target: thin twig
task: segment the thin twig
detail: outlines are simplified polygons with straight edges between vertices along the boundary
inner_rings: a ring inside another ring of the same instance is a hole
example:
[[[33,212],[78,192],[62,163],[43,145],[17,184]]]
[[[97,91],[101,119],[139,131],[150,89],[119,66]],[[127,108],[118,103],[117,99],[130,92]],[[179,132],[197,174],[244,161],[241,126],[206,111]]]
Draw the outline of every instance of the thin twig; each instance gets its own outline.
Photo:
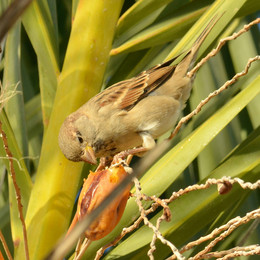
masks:
[[[236,183],[240,185],[243,189],[249,189],[254,190],[260,188],[260,180],[256,181],[255,183],[245,182],[242,180],[238,178],[235,178],[233,179],[230,177],[223,176],[222,178],[218,179],[211,178],[206,181],[205,184],[196,184],[189,186],[184,189],[180,189],[179,191],[175,192],[173,192],[170,198],[164,200],[167,204],[178,198],[183,195],[192,191],[206,189],[213,185],[217,185],[223,183],[228,182],[232,185]]]
[[[21,165],[20,162],[20,160],[23,160],[21,159],[18,160],[17,158],[13,157],[0,157],[0,159],[5,160],[14,160],[17,164],[19,168],[19,170],[24,171],[25,171]]]
[[[214,230],[208,235],[204,237],[201,237],[199,240],[204,242],[206,238],[206,240],[211,239],[221,232],[223,232],[206,246],[204,250],[201,251],[192,258],[190,259],[194,259],[194,260],[202,258],[204,254],[208,253],[216,244],[224,239],[230,234],[238,227],[243,224],[248,223],[250,220],[260,218],[260,209],[256,209],[246,214],[247,215],[241,218],[239,216],[231,220],[226,224]],[[187,248],[191,243],[184,247]]]
[[[157,239],[157,236],[154,232],[152,240],[150,244],[150,250],[148,252],[148,256],[150,256],[151,255],[152,257],[154,250],[155,252],[156,248],[155,244]],[[156,225],[156,229],[159,230],[161,222],[164,220],[167,220],[167,218],[166,214],[162,214],[162,216],[157,219]]]
[[[82,236],[79,237],[81,238],[79,238],[76,246],[75,253],[73,260],[77,260],[76,259],[80,251],[82,244],[83,241],[85,237],[83,234]]]
[[[219,260],[224,260],[231,259],[235,257],[245,256],[256,255],[260,255],[260,246],[258,246],[254,249],[249,251],[243,251],[245,250],[240,251],[236,251],[232,253],[228,254],[223,257],[216,259]]]
[[[15,161],[16,161],[17,165],[18,163],[19,170],[24,171],[23,167],[22,167],[20,162],[23,160],[38,160],[39,158],[39,156],[25,156],[21,157],[18,159],[14,157],[0,157],[0,159],[4,159],[3,160],[7,159],[7,160],[11,159]]]
[[[18,86],[19,86],[20,82],[17,82],[14,87],[11,87],[14,89],[8,90],[7,91],[7,86],[3,87],[1,83],[0,84],[1,93],[0,96],[0,110],[2,110],[2,109],[7,102],[12,98],[18,94],[21,95],[22,93],[22,92],[17,90]]]
[[[216,244],[224,239],[230,234],[238,227],[243,224],[245,224],[254,219],[259,219],[260,217],[260,209],[256,209],[248,213],[243,217],[239,217],[239,216],[232,219],[227,223],[215,229],[209,234],[189,243],[182,248],[180,250],[181,253],[185,253],[184,252],[189,250],[195,246],[197,246],[204,242],[205,242],[212,239],[215,237],[217,237],[212,241],[201,251],[194,256],[189,258],[191,260],[195,260],[209,258],[213,256],[212,254],[218,254],[215,252],[210,252],[210,251]],[[176,258],[175,256],[172,256],[168,259],[172,260]],[[230,253],[229,251],[228,254],[233,252],[233,249],[230,249]],[[221,256],[217,256],[215,257],[219,257]]]
[[[235,83],[239,78],[247,74],[250,67],[252,63],[258,60],[260,60],[260,56],[255,56],[257,57],[251,58],[249,59],[243,71],[238,73],[232,77],[232,79],[225,82],[220,88],[209,94],[207,98],[201,101],[195,109],[190,113],[186,116],[182,118],[181,119],[170,136],[169,139],[170,140],[178,133],[183,124],[190,120],[190,119],[201,111],[202,107],[206,105],[212,98],[218,95],[225,90],[231,85]]]
[[[87,238],[85,238],[81,246],[80,251],[76,258],[76,260],[78,260],[82,259],[83,256],[85,252],[91,243],[92,241]]]
[[[226,233],[220,236],[220,240],[213,242],[216,243],[225,238],[229,234],[233,231],[233,229],[238,227],[239,225],[244,224],[249,221],[256,218],[260,218],[260,209],[248,213],[244,218],[238,217],[231,220],[226,224],[220,227],[215,229],[207,236],[201,237],[197,240],[191,242],[186,245],[180,249],[180,253],[183,253],[198,245],[215,237],[222,232],[226,230],[229,230],[228,234]],[[208,179],[205,184],[197,184],[190,186],[186,187],[185,189],[181,189],[177,192],[173,192],[172,196],[168,199],[164,199],[167,204],[178,198],[183,195],[188,193],[192,191],[206,189],[213,185],[216,185],[227,182],[232,185],[236,183],[240,185],[244,189],[249,189],[254,190],[260,188],[260,180],[254,183],[246,182],[238,178],[233,178],[224,176],[220,179]],[[201,255],[201,250],[198,257],[193,259],[202,259],[200,258],[205,255]],[[175,256],[172,256],[168,259],[175,259]],[[229,228],[232,227],[232,230]]]
[[[10,173],[12,178],[16,196],[17,203],[18,205],[19,217],[21,221],[23,232],[24,243],[25,251],[25,255],[27,260],[29,260],[29,253],[28,246],[27,233],[26,226],[22,210],[23,206],[21,200],[21,196],[20,189],[18,185],[16,180],[16,176],[12,159],[9,160]],[[0,120],[0,133],[3,141],[4,147],[6,154],[7,157],[13,157],[8,145],[7,137],[2,127],[2,123]]]
[[[240,31],[236,32],[235,32],[230,36],[227,37],[220,40],[216,48],[211,51],[211,52],[198,62],[196,66],[189,72],[187,76],[191,78],[194,76],[194,75],[203,64],[207,62],[207,61],[218,53],[225,43],[231,40],[233,40],[237,38],[241,35],[249,30],[252,26],[257,24],[260,23],[260,18],[256,18],[256,19],[248,24],[244,25],[244,26]]]
[[[146,225],[153,230],[154,234],[156,234],[157,238],[164,244],[165,244],[170,247],[170,248],[175,256],[179,259],[183,260],[184,258],[180,253],[176,247],[170,242],[164,238],[159,230],[150,222],[146,216],[145,211],[142,205],[141,200],[141,189],[140,184],[137,178],[134,178],[134,181],[136,189],[136,202],[139,208],[140,214],[144,221],[145,226]],[[154,259],[152,255],[149,255],[150,259]]]
[[[243,252],[243,255],[248,253],[249,252],[254,252],[255,255],[257,253],[256,250],[260,250],[260,249],[259,245],[249,245],[251,246],[239,247],[235,247],[231,249],[227,250],[220,251],[208,253],[203,255],[203,259],[207,259],[211,258],[215,257],[213,258],[223,259],[223,257],[230,257],[232,253],[233,254],[237,254],[239,252]],[[238,255],[235,256],[241,256],[242,254]],[[233,256],[234,258],[234,255]]]
[[[7,256],[8,260],[13,260],[12,256],[9,250],[8,246],[2,233],[0,229],[0,239],[2,243],[4,249]]]
[[[232,185],[236,183],[240,185],[244,189],[249,189],[254,190],[260,187],[260,180],[254,183],[246,182],[238,178],[233,178],[224,176],[220,179],[208,179],[205,184],[198,184],[192,185],[173,193],[170,198],[161,200],[160,198],[156,198],[156,196],[148,196],[144,194],[139,194],[139,198],[146,201],[154,201],[154,202],[149,209],[145,210],[145,214],[146,216],[155,211],[159,206],[163,207],[165,212],[166,212],[170,211],[168,205],[171,202],[185,194],[186,194],[192,191],[199,190],[207,189],[213,185],[216,185],[224,183],[229,183]],[[133,231],[138,228],[141,223],[143,219],[141,215],[134,223],[134,224],[122,230],[121,234],[112,241],[98,250],[96,255],[95,260],[99,260],[102,256],[107,248],[114,246],[127,234]],[[164,220],[165,213],[164,213],[162,219],[158,220],[156,227],[158,230],[158,226],[162,220]],[[187,250],[180,249],[181,254],[182,253]],[[173,256],[168,259],[174,259],[177,257]],[[135,193],[131,195],[136,197]],[[166,221],[168,220],[170,219],[166,219]]]
[[[144,194],[138,194],[139,198],[144,200],[147,201],[152,201],[156,202],[152,205],[156,206],[155,205],[163,207],[163,212],[162,216],[157,219],[156,228],[158,231],[160,227],[160,225],[163,220],[170,221],[171,217],[171,213],[169,207],[165,201],[155,196],[148,196]],[[156,249],[155,245],[157,238],[157,234],[155,233],[154,232],[152,240],[150,244],[150,249],[148,252],[148,256],[151,258],[153,258],[153,253]],[[147,211],[145,211],[146,216],[147,215]],[[155,208],[154,206],[153,208]]]

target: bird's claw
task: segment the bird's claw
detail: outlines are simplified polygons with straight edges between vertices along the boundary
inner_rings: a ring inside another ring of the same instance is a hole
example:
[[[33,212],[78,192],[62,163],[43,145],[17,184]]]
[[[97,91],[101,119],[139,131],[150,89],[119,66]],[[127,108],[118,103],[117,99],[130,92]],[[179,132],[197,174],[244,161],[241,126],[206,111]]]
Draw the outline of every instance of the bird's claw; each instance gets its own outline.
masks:
[[[111,164],[111,165],[115,166],[114,165],[125,163],[123,164],[127,164],[129,165],[127,158],[130,154],[131,156],[131,150],[125,150],[127,151],[123,151],[115,155]]]

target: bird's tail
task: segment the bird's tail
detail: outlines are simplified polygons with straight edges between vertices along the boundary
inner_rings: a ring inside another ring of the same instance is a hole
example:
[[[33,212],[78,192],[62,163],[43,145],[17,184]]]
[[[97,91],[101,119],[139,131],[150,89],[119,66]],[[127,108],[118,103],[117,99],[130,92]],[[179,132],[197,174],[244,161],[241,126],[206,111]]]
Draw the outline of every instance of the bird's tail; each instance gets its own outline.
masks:
[[[193,66],[196,59],[197,54],[199,49],[203,42],[210,32],[215,25],[222,16],[224,14],[218,15],[218,14],[213,17],[199,36],[196,40],[191,48],[185,56],[177,66],[175,71],[175,75],[178,74],[183,77],[187,74],[187,73]]]

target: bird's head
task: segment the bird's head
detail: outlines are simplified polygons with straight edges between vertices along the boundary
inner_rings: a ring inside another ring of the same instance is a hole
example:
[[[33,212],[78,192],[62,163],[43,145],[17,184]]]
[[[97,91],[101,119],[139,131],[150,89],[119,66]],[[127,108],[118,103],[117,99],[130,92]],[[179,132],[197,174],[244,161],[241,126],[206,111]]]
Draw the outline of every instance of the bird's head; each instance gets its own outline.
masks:
[[[65,120],[60,129],[59,136],[58,141],[59,139],[59,145],[61,150],[67,159],[77,162],[78,161],[83,161],[87,162],[91,164],[96,164],[97,162],[93,148],[91,146],[91,142],[95,134],[95,129],[93,125],[90,121],[87,115],[77,112],[75,112],[68,116]]]

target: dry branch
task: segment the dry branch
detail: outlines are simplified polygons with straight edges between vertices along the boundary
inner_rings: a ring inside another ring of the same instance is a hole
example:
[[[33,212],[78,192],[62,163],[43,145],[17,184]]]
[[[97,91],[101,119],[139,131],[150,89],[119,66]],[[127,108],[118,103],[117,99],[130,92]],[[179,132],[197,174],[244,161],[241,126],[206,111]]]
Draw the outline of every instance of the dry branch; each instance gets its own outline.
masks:
[[[212,238],[216,237],[216,238],[207,245],[204,250],[201,251],[191,259],[195,259],[194,260],[203,258],[203,255],[209,253],[212,248],[219,242],[223,240],[229,235],[238,227],[243,224],[247,223],[253,219],[260,218],[260,209],[257,209],[246,214],[246,216],[241,218],[239,216],[231,220],[226,224],[214,230],[208,235],[200,238],[199,244],[200,244],[202,240],[203,242]],[[191,243],[185,247],[185,249],[189,247]],[[215,236],[219,234],[220,234],[218,237]],[[222,234],[219,233],[223,232]]]
[[[143,208],[141,200],[142,200],[141,189],[140,183],[139,182],[137,178],[134,178],[134,180],[136,191],[136,202],[139,208],[140,213],[145,225],[146,225],[153,230],[154,234],[154,236],[162,242],[162,243],[167,245],[172,251],[176,258],[181,260],[185,259],[174,245],[169,241],[164,238],[158,228],[153,225],[148,219],[145,213],[145,209]],[[148,256],[151,258],[149,259],[154,259],[153,255],[152,254],[155,249],[154,243],[152,241],[152,247],[150,251],[149,249]]]
[[[239,247],[235,247],[231,249],[217,252],[213,252],[203,255],[203,259],[208,259],[214,257],[220,259],[227,259],[232,257],[243,256],[251,255],[255,255],[260,253],[260,246],[258,245],[250,245],[252,246]]]
[[[154,196],[148,196],[144,194],[141,194],[139,181],[135,178],[136,190],[140,191],[132,195],[137,197],[138,201],[139,210],[142,211],[141,216],[136,220],[134,224],[127,228],[124,228],[119,236],[114,239],[113,241],[99,249],[96,255],[95,260],[99,260],[102,256],[104,252],[108,247],[116,245],[125,235],[133,231],[138,228],[141,222],[146,218],[146,224],[155,231],[153,238],[150,244],[150,249],[148,253],[150,259],[154,259],[152,255],[155,250],[155,243],[158,237],[160,225],[163,220],[169,221],[169,213],[167,212],[169,209],[168,204],[172,202],[183,195],[193,191],[207,189],[214,185],[219,185],[225,183],[229,183],[232,185],[236,183],[240,185],[242,189],[247,189],[254,190],[260,188],[260,179],[254,183],[246,182],[238,178],[233,178],[224,176],[223,178],[217,179],[212,178],[207,180],[205,184],[198,184],[192,185],[173,193],[170,198],[166,199],[161,199]],[[259,217],[259,210],[250,212],[243,218],[238,217],[231,220],[226,224],[214,230],[212,233],[197,240],[189,243],[180,250],[178,252],[182,253],[189,250],[194,247],[200,244],[213,238],[233,225],[235,228],[242,224],[246,223],[252,219],[255,219]],[[159,206],[163,207],[164,211],[161,217],[157,219],[156,226],[153,226],[149,221],[147,217],[150,213],[154,212]],[[146,210],[143,207],[141,202],[142,200],[149,201],[154,201],[150,208]],[[176,259],[175,254],[168,259]],[[208,255],[212,253],[205,253],[203,257]],[[174,247],[170,242],[163,238],[168,243],[170,243]],[[148,225],[147,220],[150,224]]]

